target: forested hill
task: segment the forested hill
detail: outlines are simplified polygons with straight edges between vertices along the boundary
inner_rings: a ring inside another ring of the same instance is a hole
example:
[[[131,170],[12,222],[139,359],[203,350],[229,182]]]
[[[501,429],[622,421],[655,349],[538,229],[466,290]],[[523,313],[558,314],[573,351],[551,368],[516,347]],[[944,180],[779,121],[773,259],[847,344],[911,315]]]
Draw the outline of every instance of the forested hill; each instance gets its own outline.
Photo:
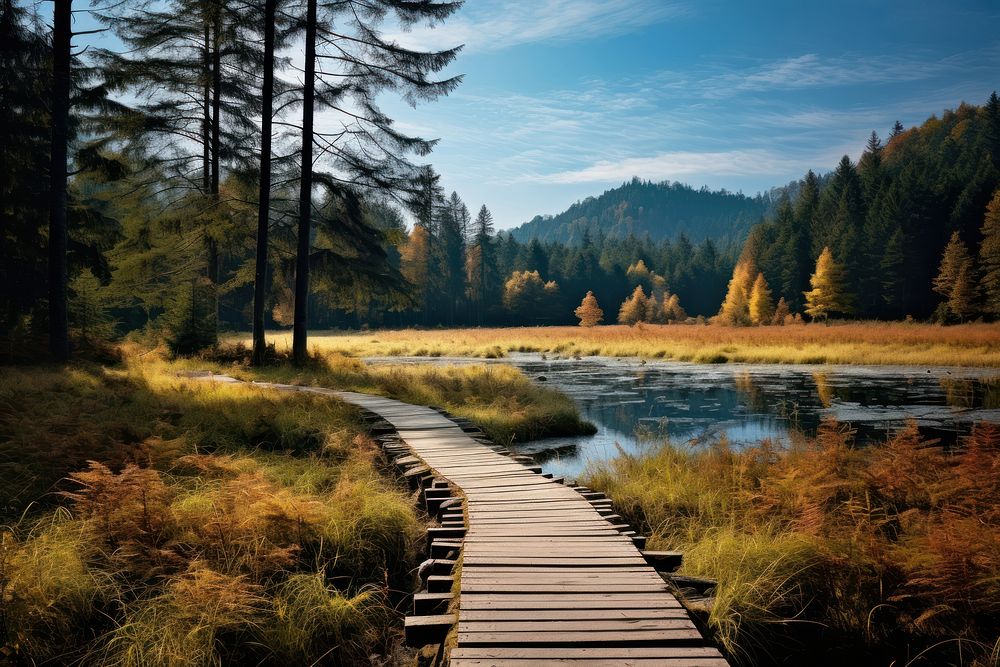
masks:
[[[538,216],[510,231],[518,241],[525,242],[535,239],[543,242],[578,243],[586,230],[593,236],[623,239],[632,236],[657,240],[675,239],[682,233],[695,242],[708,238],[726,242],[741,242],[751,227],[770,212],[772,199],[768,195],[751,197],[722,190],[695,189],[685,184],[667,182],[655,183],[634,178],[630,182],[572,205],[565,211],[554,216]]]

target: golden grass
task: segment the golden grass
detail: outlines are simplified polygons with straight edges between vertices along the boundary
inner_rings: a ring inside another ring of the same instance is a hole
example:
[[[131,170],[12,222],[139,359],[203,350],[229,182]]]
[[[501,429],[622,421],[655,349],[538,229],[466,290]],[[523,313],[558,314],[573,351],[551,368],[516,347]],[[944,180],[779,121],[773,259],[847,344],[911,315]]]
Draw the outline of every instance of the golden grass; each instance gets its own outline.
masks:
[[[716,325],[657,325],[578,327],[570,326],[424,330],[392,330],[365,332],[312,332],[309,347],[316,352],[337,352],[353,356],[465,356],[495,358],[517,351],[569,356],[638,357],[709,363],[741,362],[768,363],[934,365],[1000,367],[1000,324],[967,324],[952,326],[897,322],[845,322],[841,323],[756,327],[728,327]],[[280,350],[291,346],[289,332],[271,332],[268,337]],[[248,342],[249,334],[230,335],[227,340]]]
[[[708,448],[664,446],[644,458],[625,455],[590,471],[587,484],[610,494],[618,512],[650,535],[650,548],[684,551],[683,573],[718,580],[708,622],[735,660],[743,664],[814,662],[818,653],[827,655],[822,664],[903,664],[923,651],[922,664],[992,665],[991,654],[1000,637],[1000,426],[980,425],[957,454],[947,454],[923,442],[913,425],[899,433],[884,446],[856,449],[850,446],[850,433],[827,421],[814,440],[799,439],[783,450],[768,442],[736,452],[722,444]]]
[[[394,609],[400,591],[410,589],[422,526],[406,494],[376,470],[377,450],[355,408],[327,397],[185,380],[174,373],[183,366],[152,355],[131,357],[126,367],[110,368],[84,364],[62,368],[9,369],[0,380],[0,501],[9,522],[0,532],[0,651],[13,661],[127,665],[184,665],[249,664],[278,660],[291,663],[369,664],[371,654],[392,655],[400,643],[399,616]]]
[[[208,359],[236,360],[237,365],[213,364],[214,369],[246,379],[257,379],[294,384],[313,385],[384,395],[414,404],[440,406],[479,425],[495,442],[523,441],[553,436],[564,436],[594,433],[594,426],[581,419],[575,403],[562,393],[537,385],[517,369],[506,365],[426,366],[369,366],[360,360],[335,352],[319,352],[303,370],[281,365],[252,368],[246,366],[247,351],[239,346],[220,351],[215,357],[208,355]],[[206,359],[186,362],[200,368],[206,368]]]

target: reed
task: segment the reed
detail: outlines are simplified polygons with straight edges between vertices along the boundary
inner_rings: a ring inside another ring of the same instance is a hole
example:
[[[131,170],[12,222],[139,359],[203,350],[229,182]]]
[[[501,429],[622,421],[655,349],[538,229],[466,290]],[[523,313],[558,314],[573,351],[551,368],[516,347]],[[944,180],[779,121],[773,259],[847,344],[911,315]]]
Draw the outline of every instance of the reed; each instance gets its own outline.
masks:
[[[912,424],[881,446],[854,449],[850,431],[826,421],[815,439],[797,438],[786,448],[767,442],[742,450],[732,450],[724,443],[699,448],[666,444],[645,457],[621,454],[611,462],[590,469],[587,484],[612,496],[617,511],[650,535],[650,548],[684,551],[683,573],[718,580],[707,621],[731,656],[742,665],[774,661],[786,664],[935,664],[993,665],[1000,623],[1000,426],[980,424],[955,453],[947,453],[923,439]]]

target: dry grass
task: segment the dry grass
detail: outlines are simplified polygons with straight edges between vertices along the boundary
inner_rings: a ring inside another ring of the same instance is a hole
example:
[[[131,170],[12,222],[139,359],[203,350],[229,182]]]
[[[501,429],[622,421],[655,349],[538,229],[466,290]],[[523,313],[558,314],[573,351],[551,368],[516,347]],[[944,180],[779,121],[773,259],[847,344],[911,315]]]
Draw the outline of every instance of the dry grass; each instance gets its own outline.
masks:
[[[932,365],[1000,367],[1000,324],[968,324],[953,326],[896,322],[839,323],[737,328],[714,325],[656,325],[580,327],[536,327],[441,330],[400,330],[364,332],[313,332],[310,337],[311,349],[317,352],[337,352],[353,356],[469,356],[493,359],[514,351],[535,352],[566,356],[640,357],[709,363],[731,362]],[[290,333],[273,331],[269,336],[280,350],[290,346]],[[233,335],[229,339],[247,341],[248,335]]]
[[[1000,632],[1000,426],[980,425],[958,453],[948,454],[923,442],[913,425],[881,447],[853,449],[850,433],[828,421],[814,440],[799,439],[785,450],[768,443],[734,452],[724,445],[696,449],[666,445],[647,457],[619,456],[614,462],[590,471],[589,484],[612,495],[618,512],[650,534],[650,548],[678,549],[685,553],[683,573],[719,580],[708,621],[732,655],[743,664],[816,662],[822,653],[826,664],[992,665]]]
[[[173,374],[181,366],[152,355],[131,357],[124,369],[82,365],[61,369],[10,369],[0,381],[0,487],[8,523],[0,532],[0,653],[13,661],[127,665],[210,665],[266,662],[368,664],[372,655],[391,656],[399,644],[398,591],[409,590],[422,527],[406,494],[380,475],[375,466],[377,451],[355,409],[327,397],[182,380]]]
[[[233,346],[188,363],[205,369],[207,361],[215,360],[215,369],[246,379],[263,379],[277,382],[330,387],[384,395],[414,404],[439,406],[476,423],[496,442],[522,441],[554,436],[563,436],[594,433],[594,426],[581,419],[577,407],[571,399],[559,392],[537,385],[517,369],[504,365],[480,365],[449,367],[412,366],[369,366],[359,360],[334,352],[322,352],[315,355],[307,368],[295,369],[285,364],[255,369],[247,366],[248,353],[243,346]]]

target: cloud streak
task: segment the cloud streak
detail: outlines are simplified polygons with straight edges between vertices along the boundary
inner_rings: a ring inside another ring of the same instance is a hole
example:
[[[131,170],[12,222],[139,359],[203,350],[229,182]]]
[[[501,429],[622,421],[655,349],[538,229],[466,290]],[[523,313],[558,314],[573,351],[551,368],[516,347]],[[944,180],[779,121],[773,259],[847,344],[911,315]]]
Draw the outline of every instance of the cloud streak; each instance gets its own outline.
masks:
[[[734,176],[782,174],[801,165],[801,161],[787,158],[768,150],[751,149],[711,152],[679,151],[669,151],[646,157],[631,157],[613,161],[601,161],[581,169],[559,172],[540,177],[541,181],[557,184],[596,183],[611,183],[624,181],[634,176],[654,180],[675,180],[705,175],[722,176]]]
[[[471,3],[455,17],[448,20],[446,30],[439,31],[431,26],[419,26],[409,31],[386,35],[411,48],[441,48],[444,38],[451,44],[465,44],[465,52],[493,52],[523,44],[546,41],[579,41],[618,35],[684,15],[690,11],[686,4],[661,0],[492,0],[475,5]]]

